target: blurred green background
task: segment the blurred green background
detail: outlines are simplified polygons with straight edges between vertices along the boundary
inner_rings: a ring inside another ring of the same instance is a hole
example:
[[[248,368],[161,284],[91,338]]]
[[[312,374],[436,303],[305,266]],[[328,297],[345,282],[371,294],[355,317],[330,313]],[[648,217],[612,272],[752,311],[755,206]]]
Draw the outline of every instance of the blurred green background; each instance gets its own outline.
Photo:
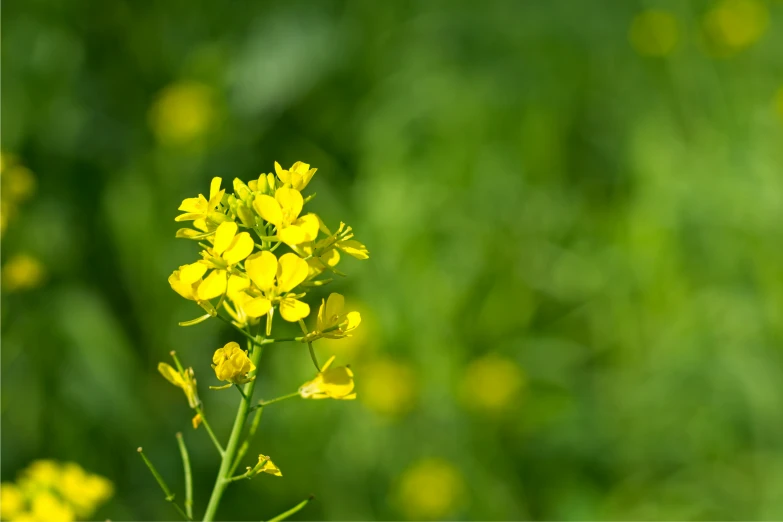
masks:
[[[135,451],[141,445],[182,498],[182,472],[174,432],[183,431],[194,463],[197,515],[204,509],[219,464],[205,432],[192,430],[185,397],[155,371],[173,348],[196,372],[208,416],[220,437],[227,438],[238,398],[231,392],[209,392],[211,353],[238,335],[217,322],[178,327],[201,310],[172,291],[165,278],[178,266],[196,260],[196,245],[173,237],[181,199],[208,192],[210,177],[251,179],[301,159],[319,169],[309,189],[318,193],[311,207],[330,224],[345,220],[372,252],[370,261],[343,260],[348,277],[332,285],[365,320],[351,340],[315,343],[322,361],[332,354],[355,370],[358,401],[289,401],[267,409],[252,451],[271,455],[285,477],[262,477],[230,486],[218,515],[223,520],[261,520],[314,493],[318,498],[295,519],[783,519],[783,208],[783,2],[770,0],[541,2],[487,1],[370,2],[359,0],[236,2],[30,0],[4,3],[2,25],[2,275],[2,480],[10,480],[34,458],[73,461],[114,481],[116,494],[95,516],[115,520],[174,519],[175,515]],[[267,349],[261,364],[258,392],[264,399],[290,392],[314,374],[304,347],[284,343]]]

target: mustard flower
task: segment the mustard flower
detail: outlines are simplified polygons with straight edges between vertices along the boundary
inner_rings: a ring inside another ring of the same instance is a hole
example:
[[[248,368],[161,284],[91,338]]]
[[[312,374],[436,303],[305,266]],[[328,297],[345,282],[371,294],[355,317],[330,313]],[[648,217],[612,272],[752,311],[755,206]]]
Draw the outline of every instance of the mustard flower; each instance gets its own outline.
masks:
[[[172,384],[182,389],[186,396],[190,407],[195,408],[199,406],[200,402],[197,394],[196,381],[192,367],[182,372],[178,371],[168,364],[161,362],[158,366],[158,370],[161,375]]]
[[[89,517],[98,505],[102,504],[112,496],[113,486],[109,480],[101,476],[88,473],[75,463],[67,463],[63,465],[59,484],[59,488],[63,498],[72,505],[77,515],[81,517]]]
[[[307,186],[318,169],[314,168],[311,169],[309,164],[298,161],[288,170],[283,170],[279,163],[275,161],[275,170],[279,179],[283,182],[283,184],[291,187],[301,192]]]
[[[326,301],[323,300],[317,316],[317,326],[316,337],[323,337],[335,339],[345,337],[361,323],[361,318],[360,313],[355,311],[346,313],[343,313],[344,303],[344,298],[341,294],[335,293],[331,293]]]
[[[351,369],[346,366],[342,366],[334,368],[329,368],[336,357],[332,356],[325,364],[322,369],[314,379],[303,384],[298,391],[302,398],[321,399],[331,398],[333,399],[352,400],[356,398],[356,393],[353,392],[354,388],[353,373]]]
[[[223,223],[216,229],[212,247],[202,252],[205,262],[215,269],[203,280],[198,289],[198,297],[202,300],[208,300],[222,295],[226,290],[230,268],[246,258],[252,253],[254,246],[254,241],[248,232],[237,233],[238,227],[236,223],[227,221]]]
[[[255,288],[249,290],[253,295],[254,299],[244,304],[245,312],[252,317],[259,317],[267,312],[274,304],[278,302],[281,315],[286,321],[295,322],[309,315],[310,311],[309,305],[296,299],[300,296],[290,292],[306,279],[308,274],[308,264],[294,253],[286,253],[278,260],[274,254],[268,251],[261,251],[247,258],[244,264],[246,272],[254,284]]]
[[[220,188],[222,180],[218,176],[212,179],[210,186],[210,196],[208,200],[201,194],[195,198],[187,198],[183,201],[178,210],[185,212],[174,219],[178,222],[185,221],[194,221],[194,227],[204,232],[212,230],[218,225],[226,220],[226,216],[218,210],[226,190]],[[177,233],[177,237],[191,237],[199,235],[199,232],[189,229],[180,229]]]
[[[174,290],[183,297],[189,300],[195,301],[210,311],[211,307],[199,297],[198,289],[203,281],[202,278],[207,270],[207,266],[201,262],[197,262],[190,264],[181,266],[169,276],[168,281],[173,290]]]
[[[315,214],[310,213],[300,217],[299,216],[303,208],[304,202],[302,195],[298,190],[288,187],[281,187],[275,191],[275,197],[259,193],[254,200],[253,206],[256,211],[264,220],[275,225],[277,237],[288,245],[295,245],[316,239],[319,226],[319,220]]]
[[[248,378],[248,373],[254,371],[256,368],[252,361],[247,357],[247,352],[241,349],[238,343],[234,342],[229,342],[222,348],[217,349],[213,356],[213,366],[218,380],[227,381],[231,384],[244,384],[254,379],[255,377]]]
[[[271,461],[270,457],[266,456],[262,454],[259,454],[258,461],[256,468],[256,474],[267,473],[276,476],[282,476],[281,470]]]
[[[0,519],[5,520],[13,519],[19,514],[23,512],[25,508],[25,498],[23,493],[19,487],[11,483],[2,483],[0,486]]]

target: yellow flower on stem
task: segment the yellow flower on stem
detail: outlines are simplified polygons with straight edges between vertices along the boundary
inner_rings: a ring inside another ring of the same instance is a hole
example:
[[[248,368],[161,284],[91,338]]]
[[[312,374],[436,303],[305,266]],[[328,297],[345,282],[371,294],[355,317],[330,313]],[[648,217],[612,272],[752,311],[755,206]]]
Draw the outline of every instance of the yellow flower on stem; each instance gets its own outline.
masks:
[[[332,356],[324,365],[316,377],[312,380],[303,384],[298,390],[301,397],[307,399],[326,399],[328,398],[346,400],[352,400],[356,398],[356,394],[354,391],[353,371],[347,366],[342,366],[334,368],[329,368],[336,357]]]
[[[295,322],[308,316],[310,312],[309,305],[298,300],[299,295],[290,292],[306,279],[308,274],[308,264],[294,253],[286,253],[278,260],[274,254],[268,251],[262,251],[248,257],[244,265],[247,273],[255,287],[248,290],[252,295],[253,299],[243,305],[246,313],[252,317],[259,317],[267,313],[274,303],[278,303],[281,315],[286,321]]]
[[[241,349],[238,343],[234,342],[229,342],[222,348],[217,349],[213,356],[213,366],[218,380],[230,382],[228,386],[232,384],[243,384],[252,381],[255,377],[248,377],[248,373],[254,371],[256,367],[247,355],[247,352]]]
[[[204,232],[212,231],[218,225],[227,219],[224,213],[218,211],[222,200],[225,193],[225,189],[220,189],[222,178],[216,177],[212,179],[210,186],[210,197],[208,201],[202,194],[195,198],[187,198],[183,201],[178,210],[185,212],[174,219],[178,222],[185,221],[194,221],[194,227]],[[190,229],[180,229],[177,233],[177,237],[193,238],[196,236],[204,236],[200,232]]]
[[[316,168],[311,169],[309,164],[298,161],[288,170],[283,170],[279,163],[275,161],[275,170],[279,179],[285,184],[299,191],[304,190],[316,172]]]
[[[182,389],[186,396],[190,407],[195,409],[201,404],[197,394],[196,381],[192,367],[180,372],[168,364],[161,362],[158,366],[158,370],[161,375],[172,384]]]
[[[268,195],[262,194],[257,195],[253,203],[253,207],[262,218],[276,227],[276,234],[279,239],[289,245],[295,245],[314,240],[317,236],[319,225],[319,219],[315,214],[309,213],[299,218],[304,202],[302,195],[298,190],[287,187],[282,187],[276,190],[274,198]]]
[[[355,311],[343,314],[344,302],[344,298],[341,294],[335,293],[331,293],[326,301],[323,300],[317,316],[317,330],[315,333],[315,338],[323,337],[335,339],[345,337],[361,323],[361,317],[360,313]]]
[[[270,457],[266,456],[262,454],[259,454],[258,461],[255,468],[254,467],[255,474],[266,473],[276,476],[282,476],[281,470],[271,461]]]
[[[211,265],[214,269],[204,280],[198,289],[198,297],[202,300],[208,300],[222,295],[226,292],[229,273],[233,266],[246,258],[252,253],[254,246],[253,238],[246,232],[237,233],[238,225],[233,222],[224,222],[216,229],[212,247],[201,253],[205,261]]]

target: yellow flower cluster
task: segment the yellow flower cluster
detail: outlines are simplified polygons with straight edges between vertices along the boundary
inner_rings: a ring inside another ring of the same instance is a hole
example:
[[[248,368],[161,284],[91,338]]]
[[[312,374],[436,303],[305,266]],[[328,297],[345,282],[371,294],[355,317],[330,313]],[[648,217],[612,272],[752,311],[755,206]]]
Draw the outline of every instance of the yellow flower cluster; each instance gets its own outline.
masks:
[[[222,381],[227,381],[232,384],[243,384],[254,379],[254,377],[248,377],[248,373],[253,371],[257,368],[248,357],[246,352],[235,342],[229,342],[224,347],[217,350],[213,356],[213,366],[217,378]]]
[[[177,231],[177,237],[198,241],[202,248],[200,261],[178,267],[169,278],[170,286],[184,298],[194,301],[208,313],[183,325],[193,324],[217,315],[218,309],[222,306],[240,329],[255,324],[276,307],[285,321],[296,322],[310,315],[310,307],[300,299],[305,295],[305,288],[325,284],[329,279],[316,279],[325,272],[339,273],[336,268],[342,252],[358,259],[368,259],[367,247],[354,239],[351,228],[342,223],[333,234],[315,213],[304,213],[304,206],[314,196],[304,197],[301,192],[306,188],[316,171],[307,164],[297,161],[290,169],[284,169],[275,162],[275,174],[264,174],[246,184],[237,178],[233,182],[233,194],[221,188],[222,178],[213,178],[208,198],[202,195],[184,200],[179,208],[183,213],[175,218],[177,222],[191,221],[193,228],[183,228]],[[319,314],[319,328],[329,322],[328,334],[334,337],[344,336],[359,323],[358,313],[335,316],[332,312],[343,305],[337,298],[322,318]],[[291,251],[278,257],[274,252],[282,245],[287,245]]]
[[[37,460],[20,473],[17,483],[1,483],[0,488],[0,519],[13,522],[43,521],[50,522],[68,522],[80,519],[89,519],[98,507],[113,495],[113,484],[104,477],[86,472],[76,463],[60,463],[49,460]]]

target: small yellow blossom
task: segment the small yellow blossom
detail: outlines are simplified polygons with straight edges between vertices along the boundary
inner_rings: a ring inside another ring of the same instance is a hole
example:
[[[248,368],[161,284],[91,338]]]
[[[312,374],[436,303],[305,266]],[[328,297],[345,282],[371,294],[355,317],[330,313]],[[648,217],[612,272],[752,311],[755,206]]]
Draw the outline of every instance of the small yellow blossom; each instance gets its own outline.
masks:
[[[43,282],[45,273],[44,266],[35,258],[26,254],[16,254],[9,259],[2,268],[2,287],[5,291],[10,292],[32,289],[38,286]]]
[[[389,359],[381,359],[362,367],[363,383],[361,401],[371,409],[380,414],[393,417],[406,413],[413,407],[416,397],[416,379],[414,371],[408,365]]]
[[[636,51],[640,54],[646,56],[662,57],[671,54],[677,46],[679,29],[677,20],[671,12],[651,8],[640,13],[634,18],[629,30],[629,40]]]
[[[275,170],[279,179],[281,180],[283,184],[289,186],[298,191],[302,191],[307,186],[318,169],[314,168],[311,169],[309,164],[298,161],[297,160],[289,170],[283,170],[279,163],[275,161]]]
[[[308,264],[294,253],[286,253],[278,259],[274,254],[268,251],[262,251],[248,257],[244,264],[247,274],[255,285],[246,291],[252,294],[253,299],[243,304],[245,312],[252,317],[259,317],[267,313],[273,304],[278,303],[281,315],[286,321],[295,322],[309,315],[310,311],[309,305],[301,301],[291,291],[305,280],[308,274]]]
[[[209,129],[215,118],[214,96],[212,90],[209,86],[195,82],[181,82],[170,85],[161,91],[151,108],[149,114],[149,123],[158,140],[164,144],[171,145],[185,144],[204,135]]]
[[[451,463],[438,459],[426,459],[415,464],[404,472],[400,480],[398,495],[398,499],[401,509],[408,519],[415,520],[430,520],[448,518],[458,506],[466,490],[463,477]]]
[[[96,506],[101,504],[110,498],[113,493],[113,484],[103,477],[85,472],[81,467],[73,463],[67,463],[63,466],[59,484],[59,489],[64,499],[72,505],[78,516],[83,517],[89,517]]]
[[[222,348],[217,349],[213,356],[213,366],[218,380],[230,382],[232,384],[243,384],[254,379],[255,377],[248,378],[248,373],[253,371],[257,368],[248,357],[247,352],[241,349],[238,343],[234,342],[229,342]]]
[[[253,238],[246,232],[237,233],[238,225],[233,222],[224,222],[216,229],[212,247],[201,253],[205,261],[214,268],[198,287],[198,297],[202,300],[209,300],[220,296],[226,292],[229,270],[234,265],[245,259],[252,253],[254,246]]]
[[[158,370],[164,378],[174,385],[182,389],[186,396],[190,407],[195,408],[199,406],[200,402],[198,397],[195,379],[193,369],[189,368],[181,373],[168,364],[161,362],[158,366]]]
[[[268,195],[260,194],[254,199],[253,206],[256,211],[264,220],[275,225],[277,237],[288,245],[295,245],[314,240],[317,236],[319,225],[319,218],[314,214],[310,213],[300,217],[299,216],[303,208],[304,202],[302,195],[298,190],[288,187],[282,187],[276,190],[274,198]]]
[[[270,457],[260,454],[258,458],[258,462],[257,467],[256,474],[265,473],[270,474],[276,476],[282,476],[280,469],[271,461]]]
[[[5,520],[9,520],[14,518],[19,514],[24,511],[26,502],[24,495],[18,486],[11,483],[2,483],[0,486],[0,519]]]
[[[472,361],[465,370],[461,385],[461,396],[466,405],[474,409],[497,412],[511,406],[519,397],[525,382],[525,376],[520,366],[514,361],[494,354],[490,354]]]
[[[211,182],[210,187],[210,195],[209,199],[205,198],[202,194],[194,198],[187,198],[183,201],[178,210],[185,212],[174,219],[178,222],[185,221],[193,221],[196,228],[203,232],[214,230],[217,226],[226,220],[226,215],[219,211],[221,207],[221,202],[225,193],[225,189],[220,188],[222,180],[218,177],[214,177]],[[180,229],[177,233],[177,237],[182,237],[191,238],[203,236],[200,232],[190,229]]]
[[[46,491],[41,491],[32,499],[32,515],[35,520],[50,522],[70,522],[75,520],[75,514],[72,508],[53,494]]]
[[[703,28],[707,50],[712,54],[719,57],[727,57],[745,49],[756,43],[766,31],[769,24],[769,12],[764,3],[758,0],[721,0],[705,15]]]
[[[342,366],[334,368],[329,368],[336,357],[332,356],[324,365],[316,378],[302,385],[299,389],[299,393],[302,398],[321,399],[333,398],[332,399],[352,400],[356,398],[356,393],[353,392],[354,388],[353,373],[351,369],[346,366]]]
[[[317,328],[316,337],[324,337],[334,339],[349,336],[349,333],[361,324],[361,316],[357,311],[343,313],[344,303],[344,298],[341,294],[335,293],[331,293],[326,301],[323,300],[317,316]]]
[[[201,424],[203,422],[203,418],[201,414],[197,413],[192,419],[192,425],[194,430],[198,429],[198,428]]]

